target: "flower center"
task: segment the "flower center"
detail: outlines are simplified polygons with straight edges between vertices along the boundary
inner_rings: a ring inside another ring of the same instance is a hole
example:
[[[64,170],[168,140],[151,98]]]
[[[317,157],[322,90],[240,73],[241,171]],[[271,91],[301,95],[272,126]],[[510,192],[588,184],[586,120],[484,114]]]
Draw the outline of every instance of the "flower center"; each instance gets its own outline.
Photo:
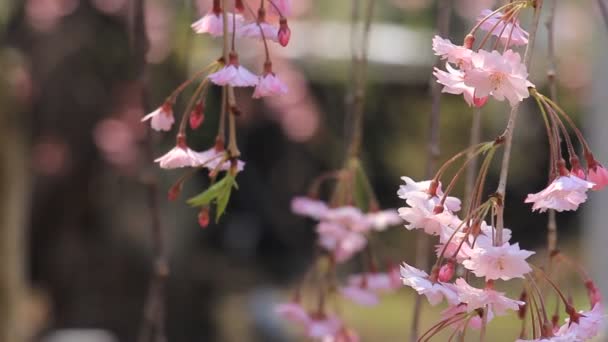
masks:
[[[506,76],[504,73],[500,72],[494,72],[496,73],[492,73],[489,78],[493,89],[496,90],[502,86],[502,84],[506,78]]]

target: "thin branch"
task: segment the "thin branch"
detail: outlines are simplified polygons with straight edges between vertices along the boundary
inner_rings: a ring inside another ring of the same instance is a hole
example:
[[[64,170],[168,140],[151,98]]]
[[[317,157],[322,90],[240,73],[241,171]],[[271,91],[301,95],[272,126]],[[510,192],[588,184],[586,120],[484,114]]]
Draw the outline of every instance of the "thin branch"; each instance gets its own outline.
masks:
[[[353,158],[358,157],[361,149],[363,134],[363,118],[364,114],[366,78],[367,73],[369,41],[371,26],[376,0],[368,0],[367,6],[363,23],[363,31],[359,48],[359,52],[355,47],[355,40],[352,41],[353,46],[352,50],[353,54],[352,59],[353,77],[354,84],[352,98],[353,103],[351,115],[352,125],[352,134],[348,149],[346,162]],[[353,18],[356,19],[358,11],[358,0],[354,0]],[[350,33],[354,34],[356,30],[352,29]]]
[[[555,102],[557,101],[557,86],[556,79],[557,75],[556,68],[555,41],[554,23],[557,4],[557,0],[552,0],[545,23],[547,29],[548,49],[548,58],[549,66],[547,71],[547,75],[551,100]],[[547,244],[549,259],[551,259],[551,255],[557,248],[557,242],[558,238],[556,216],[555,210],[551,209],[548,214],[547,233]],[[552,161],[550,161],[549,169],[553,169]]]
[[[166,253],[163,228],[161,223],[158,184],[156,177],[151,173],[144,175],[143,180],[147,189],[148,206],[150,210],[152,247],[154,256],[153,263],[153,271],[146,300],[144,304],[144,312],[138,339],[139,342],[166,342],[165,325],[165,291],[166,283],[169,273],[169,268]],[[145,31],[144,0],[131,0],[128,15],[132,57],[135,65],[138,79],[142,93],[142,108],[146,109],[145,96],[144,76],[146,63],[145,59],[148,43]],[[145,150],[147,160],[154,160],[154,140],[152,135],[148,132]]]
[[[501,200],[497,208],[496,240],[495,245],[502,245],[502,240],[503,236],[502,232],[504,228],[504,215],[505,195],[512,147],[513,133],[515,126],[520,104],[519,103],[512,107],[506,129],[502,135],[505,138],[503,159],[502,161],[498,187],[496,192]],[[524,57],[524,63],[529,71],[539,24],[543,1],[541,0],[535,0],[535,8],[534,17],[529,36],[528,45]]]
[[[427,151],[428,156],[425,174],[427,179],[432,178],[437,168],[437,164],[440,157],[440,133],[441,87],[436,81],[431,72],[430,80],[431,104],[431,111],[429,119],[429,138]],[[437,34],[443,37],[448,36],[450,21],[452,0],[438,0],[437,5]],[[429,268],[429,240],[427,234],[417,234],[415,264],[422,269]],[[414,342],[418,340],[418,336],[420,327],[421,312],[423,303],[422,296],[416,296],[410,333],[410,341]],[[439,66],[440,60],[438,57],[434,66]]]
[[[467,155],[467,159],[474,158],[468,165],[465,178],[464,195],[465,212],[469,210],[473,204],[472,203],[472,193],[477,174],[476,170],[478,169],[478,157],[473,155],[473,149]],[[480,143],[481,139],[481,109],[476,107],[473,111],[471,125],[469,146],[474,146]]]

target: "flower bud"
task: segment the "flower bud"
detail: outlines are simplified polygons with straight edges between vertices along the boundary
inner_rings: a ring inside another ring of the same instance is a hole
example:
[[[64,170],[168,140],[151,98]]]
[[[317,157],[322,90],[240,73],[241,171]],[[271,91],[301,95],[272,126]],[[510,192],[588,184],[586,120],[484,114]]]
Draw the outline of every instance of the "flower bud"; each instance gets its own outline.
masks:
[[[208,206],[205,206],[201,208],[201,210],[198,215],[198,222],[201,228],[206,228],[209,224],[210,221],[209,208]]]
[[[438,279],[441,282],[449,282],[452,278],[454,274],[455,268],[454,261],[450,260],[440,268],[439,272]]]
[[[278,33],[278,41],[283,47],[287,46],[290,40],[291,35],[291,31],[289,27],[288,26],[287,21],[285,18],[281,18],[280,21],[280,25]]]
[[[465,37],[464,41],[463,46],[468,49],[472,49],[473,45],[475,41],[475,37],[473,35],[469,34]]]
[[[194,109],[191,112],[189,118],[189,122],[190,128],[194,130],[198,128],[203,123],[204,119],[204,104],[202,100],[199,100],[196,105]]]
[[[183,182],[179,181],[178,182],[171,186],[171,187],[168,191],[168,199],[169,201],[173,201],[177,200],[177,199],[181,193]]]

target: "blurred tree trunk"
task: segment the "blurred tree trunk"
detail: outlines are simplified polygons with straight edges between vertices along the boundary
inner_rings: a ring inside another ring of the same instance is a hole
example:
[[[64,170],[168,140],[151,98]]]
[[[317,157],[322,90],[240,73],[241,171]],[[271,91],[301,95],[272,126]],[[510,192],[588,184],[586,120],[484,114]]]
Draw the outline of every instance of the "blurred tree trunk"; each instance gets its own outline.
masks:
[[[0,242],[0,341],[20,342],[25,340],[22,311],[25,292],[24,260],[25,250],[24,236],[26,201],[28,195],[24,153],[23,136],[18,126],[10,115],[0,115],[0,136],[4,137],[3,143],[0,149],[0,192]]]

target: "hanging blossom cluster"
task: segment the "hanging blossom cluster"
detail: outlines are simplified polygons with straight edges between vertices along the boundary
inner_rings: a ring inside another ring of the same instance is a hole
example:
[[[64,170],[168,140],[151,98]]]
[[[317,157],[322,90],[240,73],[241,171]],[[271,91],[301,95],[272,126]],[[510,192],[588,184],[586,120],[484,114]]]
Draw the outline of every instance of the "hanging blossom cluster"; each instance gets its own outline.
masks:
[[[419,338],[425,342],[449,326],[456,332],[479,328],[491,322],[494,317],[514,312],[522,321],[522,329],[516,341],[587,341],[597,336],[606,317],[601,301],[601,294],[592,279],[573,261],[559,252],[553,252],[550,257],[550,269],[556,265],[576,270],[588,291],[590,306],[588,310],[578,311],[551,274],[529,264],[528,259],[534,252],[521,249],[517,243],[511,243],[511,230],[493,225],[503,205],[503,198],[497,193],[483,201],[483,192],[488,170],[496,150],[503,145],[506,137],[500,136],[496,140],[475,145],[453,157],[441,167],[434,178],[428,181],[416,182],[406,176],[398,194],[408,205],[398,210],[408,230],[420,230],[439,239],[436,248],[437,259],[429,273],[404,263],[401,267],[401,277],[404,284],[427,298],[430,305],[447,304],[440,321]],[[538,105],[547,129],[551,161],[551,170],[547,187],[538,193],[528,195],[525,202],[532,204],[532,210],[542,212],[550,209],[558,211],[575,210],[587,200],[587,190],[602,190],[608,183],[607,171],[595,158],[583,135],[570,118],[556,103],[538,92],[528,78],[527,68],[518,52],[511,49],[516,46],[526,46],[529,34],[519,24],[518,18],[520,11],[536,5],[535,1],[514,1],[494,11],[484,10],[462,46],[455,45],[447,39],[436,36],[433,40],[434,53],[446,62],[445,71],[435,67],[434,73],[444,92],[463,96],[469,106],[482,107],[491,96],[498,101],[507,100],[512,107],[532,96]],[[484,155],[466,211],[462,212],[460,200],[449,196],[462,171],[471,160]],[[497,289],[498,281],[507,281],[520,278],[525,285],[519,299],[510,298]],[[446,169],[463,159],[462,165],[443,192],[441,185],[441,179]],[[550,288],[559,298],[555,312],[548,318],[548,295],[541,291],[541,286]],[[569,135],[569,128],[575,133],[586,161],[586,170],[582,166]],[[476,31],[486,31],[478,49],[473,49]],[[566,143],[569,168],[563,156],[562,138]],[[491,41],[490,37],[494,37],[493,50],[482,49]]]
[[[316,230],[318,236],[317,245],[319,256],[315,261],[315,265],[295,292],[290,301],[277,306],[276,311],[280,316],[298,325],[309,338],[322,341],[359,341],[358,336],[355,331],[349,328],[336,310],[332,310],[328,304],[332,298],[339,297],[363,306],[374,306],[380,303],[380,294],[393,292],[402,287],[398,266],[386,261],[379,267],[378,260],[374,257],[372,241],[375,235],[401,223],[401,219],[395,209],[379,210],[377,201],[370,187],[360,188],[370,200],[364,203],[359,201],[357,206],[350,204],[357,201],[350,189],[358,189],[357,184],[369,182],[358,161],[352,160],[344,170],[321,176],[314,183],[307,197],[294,197],[291,204],[292,211],[296,214],[317,221]],[[351,275],[341,284],[336,278],[337,267],[354,259],[360,259],[363,266],[363,272]],[[335,194],[329,203],[318,199],[317,194],[321,181],[336,178]],[[306,299],[302,290],[307,285],[306,280],[317,279],[313,286],[319,290],[310,297]]]
[[[228,203],[232,189],[237,187],[235,178],[238,172],[243,170],[245,163],[239,159],[240,153],[237,146],[234,120],[240,113],[234,93],[233,87],[254,87],[252,97],[256,99],[269,96],[280,96],[288,93],[288,88],[273,71],[268,43],[279,44],[284,47],[289,44],[291,33],[286,17],[291,11],[291,0],[269,0],[261,1],[256,12],[249,3],[242,0],[230,0],[234,13],[224,8],[228,1],[214,0],[210,11],[191,26],[195,33],[224,38],[224,55],[200,71],[173,91],[159,108],[142,118],[143,123],[149,120],[152,130],[170,132],[175,122],[173,107],[179,95],[190,85],[198,83],[182,117],[176,135],[176,146],[155,160],[162,169],[189,168],[193,170],[207,169],[211,179],[210,187],[197,196],[187,200],[190,205],[200,207],[199,224],[205,228],[209,223],[210,204],[216,203],[216,221],[222,215]],[[188,145],[187,134],[196,131],[204,124],[209,91],[212,86],[222,87],[221,111],[219,115],[219,125],[215,142],[209,149],[202,151],[195,151]],[[266,55],[260,76],[253,73],[240,64],[239,58],[236,48],[236,38],[255,39],[262,43]],[[177,200],[184,183],[194,172],[188,172],[171,187],[168,194],[169,200]],[[227,173],[218,181],[218,174],[223,171]],[[230,130],[226,133],[226,121]],[[229,139],[226,145],[226,134]]]

